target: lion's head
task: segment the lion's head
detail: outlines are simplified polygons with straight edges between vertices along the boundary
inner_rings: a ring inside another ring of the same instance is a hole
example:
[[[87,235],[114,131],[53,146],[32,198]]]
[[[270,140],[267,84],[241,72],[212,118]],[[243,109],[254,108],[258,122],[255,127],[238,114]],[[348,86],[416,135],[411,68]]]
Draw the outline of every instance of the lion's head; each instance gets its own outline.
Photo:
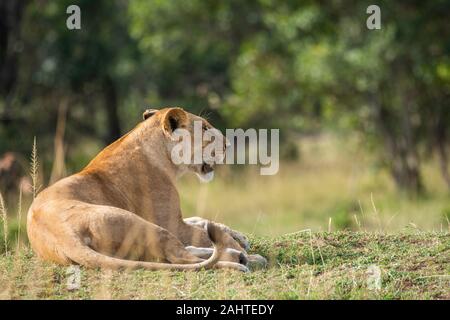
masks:
[[[214,168],[217,163],[222,163],[225,157],[226,148],[230,145],[228,140],[215,128],[205,119],[188,112],[178,107],[173,108],[155,109],[148,109],[143,114],[144,121],[151,121],[154,127],[161,131],[164,140],[167,153],[171,160],[176,166],[179,175],[189,171],[196,173],[201,181],[208,182],[212,180],[214,176]]]

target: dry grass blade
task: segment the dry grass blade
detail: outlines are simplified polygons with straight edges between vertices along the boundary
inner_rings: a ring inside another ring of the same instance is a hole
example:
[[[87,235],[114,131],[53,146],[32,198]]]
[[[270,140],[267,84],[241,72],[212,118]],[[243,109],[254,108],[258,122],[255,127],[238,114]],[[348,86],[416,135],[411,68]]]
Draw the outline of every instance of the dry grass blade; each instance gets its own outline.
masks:
[[[0,193],[0,211],[1,217],[3,224],[3,229],[4,241],[5,251],[7,254],[8,250],[8,227],[7,210],[3,196],[1,192]]]
[[[20,248],[21,227],[22,223],[22,202],[23,194],[22,187],[20,187],[19,190],[19,196],[17,213],[18,219],[18,223],[17,242],[17,248]]]
[[[376,218],[378,222],[379,227],[379,231],[382,232],[383,232],[383,228],[380,215],[375,205],[375,203],[373,197],[373,193],[371,193],[370,198],[373,210]]]
[[[30,168],[31,166],[30,172],[32,183],[33,198],[35,198],[38,192],[39,192],[40,186],[38,186],[38,172],[39,164],[38,159],[37,148],[36,137],[34,137],[33,146],[32,150]]]

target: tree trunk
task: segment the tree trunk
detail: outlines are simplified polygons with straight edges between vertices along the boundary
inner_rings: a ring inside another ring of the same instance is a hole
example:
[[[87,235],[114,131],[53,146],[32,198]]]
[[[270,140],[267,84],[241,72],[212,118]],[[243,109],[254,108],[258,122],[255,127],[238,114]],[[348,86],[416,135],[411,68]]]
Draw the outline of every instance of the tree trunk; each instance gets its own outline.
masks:
[[[107,120],[107,133],[104,141],[108,144],[118,139],[121,135],[121,131],[119,118],[118,113],[118,100],[117,89],[116,85],[114,81],[110,76],[106,76],[103,81],[103,85],[105,104],[104,104]]]
[[[443,114],[446,112],[445,107],[441,107],[441,113],[437,119],[436,130],[436,141],[441,171],[442,176],[447,185],[450,191],[450,175],[448,169],[448,162],[447,147],[446,143],[447,139],[447,131],[446,120]]]
[[[440,160],[441,173],[443,178],[446,183],[449,190],[450,190],[450,175],[448,169],[448,158],[447,154],[446,147],[443,141],[439,141],[438,146],[439,162]]]
[[[49,183],[51,185],[62,178],[66,175],[65,156],[65,149],[64,138],[66,125],[68,106],[69,103],[67,98],[62,98],[62,102],[61,100],[58,107],[58,112],[56,130],[54,138],[54,153],[53,164],[50,178]]]
[[[417,140],[416,127],[413,125],[411,120],[414,115],[414,106],[413,104],[417,97],[415,96],[416,92],[413,87],[411,88],[407,87],[403,89],[401,94],[402,98],[402,104],[401,102],[402,109],[400,113],[401,121],[401,133],[399,137],[401,144],[403,157],[402,158],[405,177],[406,189],[414,193],[421,193],[424,189],[420,172],[420,161],[417,146]]]
[[[403,118],[402,129],[400,134],[396,133],[393,127],[395,120],[395,115],[389,113],[389,109],[382,104],[376,95],[371,95],[370,100],[375,112],[375,118],[376,124],[381,135],[390,171],[398,188],[413,194],[417,194],[423,191],[423,187],[420,172],[420,165],[417,151],[413,139],[409,136],[412,132],[404,132],[412,129],[409,126],[409,118]],[[403,117],[409,117],[409,113],[405,110]]]
[[[13,89],[15,85],[17,77],[18,62],[18,49],[20,46],[20,28],[23,12],[27,3],[25,0],[1,0],[0,3],[0,94],[7,97]]]

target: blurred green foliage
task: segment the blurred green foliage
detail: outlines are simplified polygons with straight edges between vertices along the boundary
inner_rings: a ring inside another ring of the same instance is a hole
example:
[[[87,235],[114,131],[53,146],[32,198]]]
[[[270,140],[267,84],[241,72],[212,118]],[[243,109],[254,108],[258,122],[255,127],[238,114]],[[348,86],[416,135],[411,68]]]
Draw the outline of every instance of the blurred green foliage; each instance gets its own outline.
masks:
[[[1,19],[7,22],[0,29],[6,40],[2,42],[1,55],[2,88],[0,103],[0,153],[10,149],[26,153],[35,134],[44,150],[51,150],[58,112],[65,103],[69,106],[65,141],[67,152],[75,157],[81,141],[92,140],[110,142],[138,121],[142,110],[149,106],[180,105],[192,112],[206,115],[217,127],[281,127],[283,145],[289,148],[284,154],[293,155],[290,141],[300,134],[329,129],[361,134],[365,145],[379,154],[380,163],[387,167],[400,188],[413,192],[422,192],[421,163],[435,153],[439,156],[443,177],[449,186],[448,161],[450,74],[450,29],[448,21],[450,3],[444,0],[397,2],[380,0],[382,30],[368,30],[366,25],[368,1],[349,3],[342,1],[291,1],[259,0],[246,1],[156,0],[121,1],[117,0],[37,1],[11,0],[0,4]],[[71,3],[81,7],[82,30],[68,30],[66,9]]]

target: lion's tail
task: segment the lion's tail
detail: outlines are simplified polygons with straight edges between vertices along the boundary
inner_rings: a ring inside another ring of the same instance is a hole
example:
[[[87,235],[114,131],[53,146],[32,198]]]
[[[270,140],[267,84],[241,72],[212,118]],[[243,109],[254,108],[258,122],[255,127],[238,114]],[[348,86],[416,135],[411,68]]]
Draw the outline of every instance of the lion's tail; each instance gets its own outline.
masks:
[[[207,228],[208,235],[213,243],[214,249],[212,256],[206,260],[198,263],[190,264],[178,264],[151,262],[128,260],[107,256],[96,251],[84,244],[81,240],[76,237],[72,238],[71,243],[66,246],[70,250],[65,250],[69,259],[81,265],[94,268],[119,269],[135,269],[158,270],[175,270],[173,271],[208,269],[215,267],[216,265],[223,268],[229,268],[244,271],[245,267],[237,263],[218,263],[220,257],[225,249],[217,236],[219,233],[216,226],[212,223],[208,223]]]

